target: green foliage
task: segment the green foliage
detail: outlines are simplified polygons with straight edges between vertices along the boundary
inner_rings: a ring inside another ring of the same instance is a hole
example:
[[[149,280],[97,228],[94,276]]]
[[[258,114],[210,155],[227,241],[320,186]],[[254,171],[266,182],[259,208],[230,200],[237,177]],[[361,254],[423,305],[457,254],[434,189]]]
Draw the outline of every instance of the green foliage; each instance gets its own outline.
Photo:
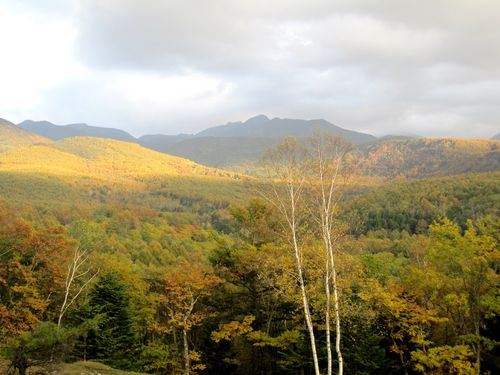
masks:
[[[356,223],[353,227],[354,233],[361,234],[373,230],[383,229],[400,231],[404,230],[410,233],[425,233],[429,224],[442,217],[448,217],[463,227],[468,219],[478,220],[482,216],[491,216],[496,220],[500,215],[500,188],[498,182],[500,176],[497,172],[489,174],[458,176],[412,182],[400,182],[380,187],[372,191],[350,200],[344,207],[345,215],[351,222]]]
[[[70,350],[75,336],[75,332],[71,330],[67,330],[63,328],[59,328],[54,323],[48,322],[43,322],[32,332],[25,333],[18,337],[9,339],[3,349],[3,353],[6,358],[11,361],[11,368],[18,371],[20,375],[24,375],[28,367],[48,365],[51,361],[59,361],[63,359]]]
[[[432,348],[427,351],[419,350],[412,353],[412,358],[415,363],[415,370],[421,373],[437,375],[440,374],[458,374],[462,375],[471,374],[475,374],[476,372],[471,363],[473,355],[469,347],[462,345],[458,345],[453,347],[449,346],[444,346]]]
[[[157,341],[152,341],[142,348],[141,361],[144,370],[153,372],[157,374],[171,374],[182,369],[179,355],[175,346]]]
[[[89,295],[89,299],[90,319],[99,316],[99,322],[95,331],[91,331],[87,339],[87,344],[86,348],[88,359],[97,359],[113,367],[124,369],[133,369],[136,365],[134,358],[136,354],[137,340],[132,328],[132,318],[125,286],[115,274],[109,273],[101,276]]]

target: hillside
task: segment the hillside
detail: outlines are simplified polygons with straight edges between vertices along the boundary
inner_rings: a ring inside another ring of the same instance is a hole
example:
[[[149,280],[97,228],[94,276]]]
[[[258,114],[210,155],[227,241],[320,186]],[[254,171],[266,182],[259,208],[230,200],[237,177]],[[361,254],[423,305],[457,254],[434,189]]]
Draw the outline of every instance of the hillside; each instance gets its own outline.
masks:
[[[361,169],[364,174],[389,177],[419,178],[494,171],[500,171],[500,141],[457,139],[444,138],[440,139],[432,139],[400,138],[366,144],[359,147]]]
[[[345,211],[349,217],[349,222],[358,223],[355,230],[363,233],[370,230],[377,230],[383,228],[390,230],[405,230],[411,233],[425,230],[425,226],[445,216],[453,220],[461,225],[465,225],[468,219],[478,220],[482,215],[490,215],[497,218],[500,216],[500,187],[498,183],[500,176],[500,172],[434,178],[415,181],[401,180],[397,182],[380,186],[368,192],[355,197],[346,203]]]
[[[203,176],[232,177],[233,174],[219,170],[202,166],[188,160],[152,151],[136,144],[107,139],[86,137],[74,137],[58,141],[48,145],[35,145],[14,149],[0,155],[0,172],[32,172],[58,175],[95,177],[105,179],[139,179],[156,176]]]
[[[263,152],[279,143],[282,139],[274,138],[267,138],[263,137],[259,138],[245,137],[210,137],[193,138],[182,141],[167,148],[168,152],[175,155],[184,157],[205,165],[223,168],[233,164],[243,163],[249,161],[255,161],[259,159]]]
[[[28,132],[18,127],[12,123],[6,120],[0,118],[0,153],[23,146],[27,146],[35,144],[46,144],[51,142],[48,139]]]
[[[145,135],[138,138],[138,143],[145,147],[152,149],[156,151],[165,153],[169,153],[171,147],[185,140],[195,137],[194,135],[188,134],[169,135],[159,134],[152,135]]]
[[[136,140],[133,136],[123,130],[111,128],[92,126],[82,123],[71,124],[67,125],[56,125],[47,121],[39,121],[25,120],[18,125],[20,127],[31,132],[54,140],[58,140],[70,137],[81,136],[88,136],[93,137],[108,138],[122,141],[135,142]]]

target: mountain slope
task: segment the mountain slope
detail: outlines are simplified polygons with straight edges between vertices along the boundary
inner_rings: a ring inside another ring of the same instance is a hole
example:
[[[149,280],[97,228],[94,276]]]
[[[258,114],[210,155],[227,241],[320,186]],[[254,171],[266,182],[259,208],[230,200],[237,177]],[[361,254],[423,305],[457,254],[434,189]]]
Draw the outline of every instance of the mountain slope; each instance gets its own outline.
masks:
[[[403,138],[399,139],[392,139],[366,144],[359,147],[361,169],[364,174],[391,177],[419,178],[494,171],[500,171],[500,141],[457,139],[430,139]]]
[[[230,165],[252,161],[258,161],[264,151],[280,142],[280,139],[273,138],[227,137],[197,137],[182,141],[171,146],[167,149],[170,154],[184,157],[202,164],[217,167],[226,167]]]
[[[119,129],[91,126],[81,123],[65,125],[56,125],[47,121],[39,121],[25,120],[18,125],[20,127],[31,132],[54,140],[58,140],[70,137],[79,136],[88,136],[93,137],[108,138],[122,141],[135,142],[136,140],[131,134]]]
[[[107,180],[120,179],[140,180],[144,178],[151,178],[164,176],[233,177],[234,174],[216,169],[205,167],[185,159],[152,151],[136,144],[107,139],[87,137],[74,137],[58,141],[48,145],[37,145],[17,148],[0,155],[0,172],[26,172],[67,176],[94,177]]]
[[[153,135],[145,135],[138,138],[138,143],[143,146],[159,152],[169,153],[171,147],[178,143],[196,136],[189,134],[168,135],[158,134]]]
[[[490,139],[492,140],[500,140],[500,133],[497,134]]]
[[[20,147],[27,146],[35,144],[45,144],[50,143],[50,140],[22,129],[10,122],[6,120],[0,118],[0,153],[13,149]]]

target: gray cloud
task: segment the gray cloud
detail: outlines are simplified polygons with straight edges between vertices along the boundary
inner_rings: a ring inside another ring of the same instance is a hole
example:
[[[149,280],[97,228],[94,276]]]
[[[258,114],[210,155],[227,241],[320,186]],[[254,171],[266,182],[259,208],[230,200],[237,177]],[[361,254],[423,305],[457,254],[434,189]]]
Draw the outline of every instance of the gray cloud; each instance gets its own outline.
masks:
[[[75,56],[87,69],[84,77],[68,81],[46,90],[39,112],[58,118],[119,126],[135,133],[193,131],[228,121],[239,120],[257,113],[283,117],[323,118],[345,127],[379,134],[404,132],[435,136],[489,137],[500,130],[499,116],[500,78],[500,32],[497,16],[500,12],[500,2],[493,0],[380,1],[258,0],[178,1],[138,0],[88,0],[71,2],[71,10],[64,4],[64,14],[73,19],[77,35],[74,46]],[[180,94],[178,101],[155,81],[182,90],[184,80],[193,87],[191,91]],[[62,2],[56,1],[50,7],[35,9],[41,13],[63,9]],[[134,88],[146,91],[151,87],[151,94],[134,92]],[[137,84],[143,76],[150,86]],[[178,81],[171,77],[185,77]],[[202,88],[195,88],[199,80]]]

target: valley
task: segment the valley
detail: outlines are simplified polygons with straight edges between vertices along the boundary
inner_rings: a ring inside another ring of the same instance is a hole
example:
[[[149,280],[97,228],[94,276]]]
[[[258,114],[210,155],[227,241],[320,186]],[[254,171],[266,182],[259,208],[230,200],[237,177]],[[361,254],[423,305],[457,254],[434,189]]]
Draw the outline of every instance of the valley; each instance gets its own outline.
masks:
[[[472,373],[478,355],[484,371],[497,371],[497,304],[500,197],[500,141],[398,137],[378,139],[356,134],[364,141],[352,147],[327,133],[312,139],[315,122],[302,121],[289,133],[298,139],[251,137],[244,127],[275,121],[258,117],[250,122],[231,124],[173,143],[188,159],[166,153],[162,137],[151,137],[149,149],[133,138],[130,142],[95,135],[41,136],[4,120],[0,125],[0,339],[6,368],[51,369],[55,360],[61,373],[180,373],[189,365],[190,373],[273,374],[313,373],[309,335],[314,332],[319,367],[328,365],[327,334],[339,333],[347,372],[376,374],[429,373],[438,368],[455,373]],[[335,209],[331,214],[335,253],[325,254],[320,229],[321,176],[330,176]],[[339,328],[325,328],[326,309],[325,272],[336,272],[338,299]],[[312,329],[305,328],[302,294],[306,293]],[[300,263],[295,263],[292,234],[299,238]],[[290,186],[299,199],[296,205],[287,196]],[[69,278],[71,267],[79,267],[81,277]],[[312,145],[324,151],[324,159],[316,159]],[[289,226],[292,211],[297,225]],[[262,153],[271,147],[272,152],[262,159]],[[234,137],[223,132],[234,127]],[[471,302],[471,297],[480,298],[480,305]],[[333,258],[336,268],[326,267]],[[323,174],[315,173],[323,165]]]

